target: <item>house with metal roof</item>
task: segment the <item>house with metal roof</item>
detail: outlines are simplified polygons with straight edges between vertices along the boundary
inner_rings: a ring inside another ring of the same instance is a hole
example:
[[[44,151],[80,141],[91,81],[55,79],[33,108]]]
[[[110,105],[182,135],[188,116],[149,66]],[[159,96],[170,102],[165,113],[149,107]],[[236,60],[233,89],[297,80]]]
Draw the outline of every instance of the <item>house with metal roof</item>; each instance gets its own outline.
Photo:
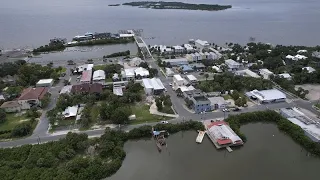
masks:
[[[91,83],[92,75],[92,70],[86,70],[82,72],[82,75],[80,81],[82,83]]]
[[[231,59],[227,59],[229,60],[225,60],[225,64],[228,66],[228,70],[230,71],[239,70],[242,66],[243,65]]]
[[[105,71],[103,70],[97,70],[93,72],[93,75],[92,79],[94,83],[102,83],[104,84],[106,76]]]
[[[164,90],[165,92],[165,88],[164,86],[159,78],[151,78],[153,79],[148,78],[144,78],[143,80],[142,78],[142,85],[144,88],[146,94],[148,95],[152,95],[152,94],[156,95],[161,94]]]
[[[246,93],[247,96],[252,99],[256,99],[261,103],[269,103],[282,102],[286,101],[286,95],[282,92],[276,89],[271,89],[269,90],[261,90],[263,91],[254,90]]]

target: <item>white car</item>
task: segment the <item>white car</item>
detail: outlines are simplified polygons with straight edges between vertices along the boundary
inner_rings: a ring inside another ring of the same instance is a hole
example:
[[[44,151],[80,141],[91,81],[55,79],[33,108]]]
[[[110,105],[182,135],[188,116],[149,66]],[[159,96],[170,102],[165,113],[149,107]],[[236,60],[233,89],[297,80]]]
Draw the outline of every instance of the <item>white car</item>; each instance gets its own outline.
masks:
[[[172,86],[172,83],[169,83],[170,86]]]
[[[168,124],[168,121],[161,121],[162,124]]]

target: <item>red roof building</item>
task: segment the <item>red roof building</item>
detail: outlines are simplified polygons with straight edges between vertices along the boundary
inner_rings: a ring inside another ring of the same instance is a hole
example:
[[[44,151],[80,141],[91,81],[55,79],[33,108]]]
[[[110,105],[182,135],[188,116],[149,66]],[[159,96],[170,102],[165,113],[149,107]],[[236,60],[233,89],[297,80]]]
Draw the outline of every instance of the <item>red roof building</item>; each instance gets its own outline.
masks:
[[[35,88],[29,87],[31,88],[24,89],[19,98],[17,99],[20,100],[41,100],[48,91],[48,88],[44,87],[39,87]]]

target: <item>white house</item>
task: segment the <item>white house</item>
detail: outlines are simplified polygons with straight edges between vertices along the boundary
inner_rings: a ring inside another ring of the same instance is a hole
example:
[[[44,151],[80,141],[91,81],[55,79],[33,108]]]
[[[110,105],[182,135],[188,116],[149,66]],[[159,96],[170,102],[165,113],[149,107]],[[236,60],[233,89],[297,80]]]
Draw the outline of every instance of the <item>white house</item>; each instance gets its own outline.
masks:
[[[292,79],[291,75],[287,73],[281,73],[283,74],[278,74],[278,76],[285,79],[290,80]]]
[[[62,111],[62,115],[65,117],[63,118],[69,118],[76,117],[78,109],[78,105],[74,106],[68,106],[64,111],[63,113]]]
[[[194,48],[189,44],[184,44],[183,46],[188,53],[190,52],[194,52]]]
[[[141,58],[137,57],[136,57],[132,59],[131,59],[129,63],[130,66],[139,66],[140,64],[140,63],[144,62]]]
[[[201,61],[202,59],[202,57],[200,53],[196,52],[194,55],[196,56],[196,61]]]
[[[290,55],[287,55],[286,57],[287,59],[291,59],[295,61],[299,60],[303,60],[307,59],[307,57],[303,55],[298,55],[300,54],[294,56]]]
[[[186,55],[186,59],[190,62],[196,62],[197,60],[197,58],[195,54],[191,53],[192,54],[188,54]]]
[[[76,68],[77,69],[73,71],[76,73],[82,73],[84,71],[88,70],[92,70],[92,69],[94,65],[92,64],[85,64],[80,66],[79,66]]]
[[[231,59],[227,59],[229,60],[225,60],[225,64],[228,66],[228,70],[230,71],[237,70],[242,66],[241,64]]]
[[[177,53],[183,53],[184,52],[184,48],[182,46],[176,45],[178,46],[173,46],[174,52]]]
[[[197,39],[195,42],[195,46],[199,49],[201,50],[204,49],[209,49],[210,45],[207,41],[202,41],[204,40]]]
[[[244,76],[249,77],[260,78],[260,76],[256,73],[248,69],[243,69],[245,70],[239,70],[235,72],[235,75]]]
[[[105,82],[106,74],[105,76],[105,71],[103,70],[96,70],[95,72],[94,70],[93,77],[93,82],[96,83],[102,83],[100,82],[104,83]]]
[[[205,53],[201,52],[199,53],[200,55],[202,60],[203,60],[207,59],[207,55],[206,57]]]
[[[39,80],[36,84],[36,87],[51,87],[53,84],[54,80],[52,79],[43,79]]]
[[[130,81],[135,79],[135,71],[134,73],[135,68],[128,68],[130,69],[125,69],[121,71],[121,76],[123,80]]]
[[[173,76],[173,87],[177,88],[177,87],[185,85],[185,79],[180,76],[182,75],[176,74],[174,75]]]
[[[298,50],[297,53],[307,53],[309,51],[305,50]]]
[[[309,74],[310,73],[317,71],[313,68],[311,67],[303,67],[302,70],[306,70]]]
[[[269,79],[271,75],[274,75],[274,73],[267,69],[261,69],[260,68],[259,73],[264,79]]]
[[[140,67],[134,70],[134,72],[136,77],[146,78],[149,77],[149,71],[146,69],[142,67]]]
[[[173,70],[170,68],[165,68],[166,72],[166,76],[168,77],[172,77],[174,74]]]
[[[18,97],[18,102],[20,105],[22,110],[31,109],[29,108],[34,107],[41,106],[41,99],[43,99],[45,95],[48,91],[48,88],[44,87],[39,87],[35,88],[29,87],[31,88],[24,89],[19,98]]]
[[[213,69],[218,73],[224,72],[219,68],[221,67],[216,66],[212,66],[212,70]]]

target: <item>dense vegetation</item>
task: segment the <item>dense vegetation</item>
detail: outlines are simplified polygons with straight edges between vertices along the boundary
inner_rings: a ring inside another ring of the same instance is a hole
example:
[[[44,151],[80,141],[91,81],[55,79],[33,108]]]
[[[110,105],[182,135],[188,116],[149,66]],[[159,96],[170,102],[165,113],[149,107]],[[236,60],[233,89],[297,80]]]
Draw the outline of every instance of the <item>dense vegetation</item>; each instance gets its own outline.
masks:
[[[292,139],[298,143],[302,146],[308,151],[320,157],[320,144],[314,142],[305,135],[303,130],[299,126],[292,123],[285,118],[281,116],[281,115],[274,111],[264,111],[248,113],[243,113],[239,115],[233,116],[229,116],[226,120],[229,124],[232,129],[245,141],[247,140],[246,136],[240,131],[240,126],[243,124],[255,122],[265,122],[276,123],[279,129],[287,134],[292,137]]]
[[[159,2],[151,1],[137,1],[135,2],[123,3],[123,5],[136,6],[147,8],[158,9],[175,9],[194,10],[213,11],[226,10],[224,9],[232,8],[232,6],[231,5],[227,5],[207,4],[194,4],[179,2],[171,2],[157,1]]]
[[[142,126],[142,127],[134,129],[127,133],[121,131],[117,131],[106,129],[105,133],[99,138],[90,140],[86,134],[80,134],[68,133],[66,137],[58,141],[37,145],[27,145],[19,147],[4,149],[0,149],[0,156],[2,157],[0,161],[0,175],[3,180],[13,180],[17,179],[34,180],[46,179],[61,180],[88,180],[86,179],[99,180],[108,177],[115,173],[120,167],[126,155],[123,149],[123,145],[127,140],[151,137],[151,126]],[[171,134],[179,131],[194,130],[202,130],[204,129],[203,125],[199,122],[188,121],[180,124],[160,124],[155,126],[155,130],[166,130]]]
[[[197,87],[205,92],[218,91],[219,91],[223,93],[226,91],[235,90],[240,91],[238,92],[248,91],[256,89],[259,90],[268,89],[272,88],[272,84],[273,83],[268,80],[266,80],[258,78],[248,77],[236,76],[231,73],[225,73],[221,75],[214,75],[213,80],[203,81]]]
[[[118,52],[110,54],[108,55],[102,57],[104,58],[109,58],[123,56],[129,56],[130,54],[130,50],[128,50],[126,51]]]
[[[79,42],[74,44],[68,44],[67,47],[82,46],[89,46],[100,45],[117,44],[125,44],[134,42],[134,38],[133,37],[131,38],[120,38],[104,39],[98,39],[86,41]]]
[[[60,43],[56,43],[43,46],[41,46],[33,50],[33,53],[50,52],[53,51],[62,51],[66,48],[64,44],[62,42]]]
[[[172,105],[172,103],[169,95],[162,95],[160,96],[155,98],[156,105],[159,112],[170,114],[174,114],[174,113],[171,107]]]

